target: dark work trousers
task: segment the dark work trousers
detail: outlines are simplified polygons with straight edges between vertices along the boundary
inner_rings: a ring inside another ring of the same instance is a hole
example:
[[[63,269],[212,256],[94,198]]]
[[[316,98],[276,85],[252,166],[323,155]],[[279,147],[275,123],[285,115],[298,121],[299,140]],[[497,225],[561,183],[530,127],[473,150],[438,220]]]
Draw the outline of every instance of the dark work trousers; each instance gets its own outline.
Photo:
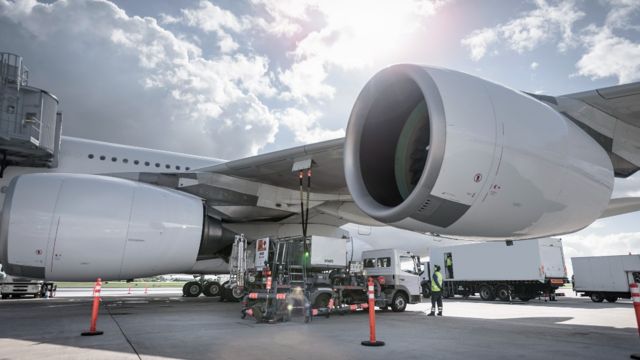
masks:
[[[434,313],[436,308],[436,302],[438,306],[438,310],[441,314],[443,307],[442,297],[442,293],[443,292],[439,291],[437,292],[432,292],[431,297],[431,302],[432,306],[431,308],[431,312]]]

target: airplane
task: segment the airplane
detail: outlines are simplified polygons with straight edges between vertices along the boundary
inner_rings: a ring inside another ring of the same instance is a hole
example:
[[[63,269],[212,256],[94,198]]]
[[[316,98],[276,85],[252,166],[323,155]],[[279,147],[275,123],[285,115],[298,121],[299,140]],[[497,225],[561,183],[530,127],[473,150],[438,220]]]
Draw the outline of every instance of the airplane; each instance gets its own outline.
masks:
[[[4,203],[0,220],[0,260],[9,274],[53,280],[129,279],[169,273],[211,273],[226,271],[226,260],[236,233],[250,237],[301,235],[301,223],[308,223],[307,234],[342,237],[345,223],[374,228],[385,225],[411,232],[417,237],[427,239],[425,234],[471,240],[515,240],[558,235],[578,231],[597,219],[640,210],[640,198],[611,199],[614,177],[628,177],[640,167],[640,82],[555,97],[524,93],[462,72],[430,66],[399,64],[382,69],[366,84],[356,100],[349,119],[345,137],[230,161],[146,149],[62,136],[48,167],[11,166],[4,151],[1,186]],[[389,239],[389,247],[402,247],[402,241],[393,239]],[[302,217],[306,202],[309,211]]]

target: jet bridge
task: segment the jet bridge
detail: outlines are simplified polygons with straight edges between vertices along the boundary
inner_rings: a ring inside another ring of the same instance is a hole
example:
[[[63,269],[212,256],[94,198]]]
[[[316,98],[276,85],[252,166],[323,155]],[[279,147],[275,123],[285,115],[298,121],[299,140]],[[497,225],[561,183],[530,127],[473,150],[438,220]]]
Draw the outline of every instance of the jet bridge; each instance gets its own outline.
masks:
[[[9,53],[0,52],[0,178],[7,166],[44,167],[56,167],[60,140],[62,116],[58,109],[58,99],[46,91],[28,85],[29,70],[23,63],[22,57]]]

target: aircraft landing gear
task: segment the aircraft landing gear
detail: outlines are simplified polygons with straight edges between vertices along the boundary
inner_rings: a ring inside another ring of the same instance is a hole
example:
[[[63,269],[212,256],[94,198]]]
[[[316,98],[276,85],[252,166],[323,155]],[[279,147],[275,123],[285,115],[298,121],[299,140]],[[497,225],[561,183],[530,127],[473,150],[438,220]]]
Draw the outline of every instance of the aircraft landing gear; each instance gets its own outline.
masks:
[[[183,287],[183,296],[188,297],[198,297],[202,292],[202,287],[199,281],[188,281]]]

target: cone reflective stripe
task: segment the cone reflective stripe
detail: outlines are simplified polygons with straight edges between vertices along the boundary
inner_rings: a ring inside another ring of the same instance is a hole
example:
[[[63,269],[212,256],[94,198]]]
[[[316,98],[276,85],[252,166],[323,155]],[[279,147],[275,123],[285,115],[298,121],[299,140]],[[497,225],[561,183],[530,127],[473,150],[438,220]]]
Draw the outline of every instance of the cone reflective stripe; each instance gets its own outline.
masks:
[[[369,319],[370,337],[368,341],[362,341],[361,344],[365,346],[384,346],[385,342],[376,340],[375,329],[375,301],[373,291],[374,285],[373,278],[369,277],[368,280],[368,299]]]
[[[637,325],[639,334],[640,336],[640,290],[637,283],[633,283],[631,284],[630,285],[630,290],[636,317]]]
[[[272,279],[269,275],[266,280],[266,289],[269,290],[271,289],[272,283]]]
[[[95,286],[93,292],[94,297],[92,306],[92,310],[90,326],[90,330],[85,332],[81,333],[82,336],[102,335],[104,332],[96,330],[98,312],[99,310],[100,295],[101,289],[101,280],[102,279],[98,278]]]

